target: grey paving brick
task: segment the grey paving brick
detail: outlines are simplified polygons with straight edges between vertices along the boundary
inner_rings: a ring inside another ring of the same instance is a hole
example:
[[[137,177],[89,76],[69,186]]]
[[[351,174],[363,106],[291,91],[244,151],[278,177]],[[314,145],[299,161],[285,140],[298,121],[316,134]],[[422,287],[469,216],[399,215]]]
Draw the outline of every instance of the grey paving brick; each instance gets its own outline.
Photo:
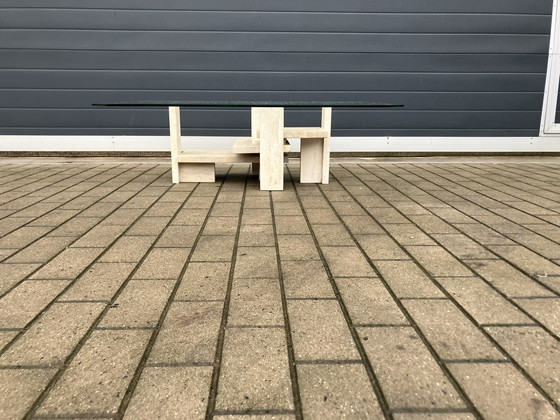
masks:
[[[53,230],[51,230],[48,236],[67,236],[76,238],[83,235],[92,228],[102,221],[102,218],[98,217],[80,217],[84,214],[82,212],[80,215],[69,220]]]
[[[338,360],[359,359],[359,354],[356,349],[350,331],[338,304],[337,300],[288,300],[288,313],[290,321],[295,355],[296,360]]]
[[[391,201],[392,205],[403,214],[406,216],[423,215],[430,215],[431,212],[419,204],[412,201]]]
[[[225,298],[230,272],[231,262],[192,262],[189,263],[175,297],[177,299],[188,299],[192,300],[196,299],[200,300],[223,299]]]
[[[338,278],[336,282],[353,324],[404,324],[408,323],[406,318],[381,281],[376,278]]]
[[[212,373],[212,369],[208,367],[148,367],[143,370],[141,377],[123,419],[152,419],[156,418],[177,419],[183,419],[187,416],[192,419],[204,419]]]
[[[393,418],[396,420],[473,420],[476,418],[474,415],[467,412],[444,412],[440,413],[436,412],[428,412],[426,413],[394,413]]]
[[[74,279],[92,263],[99,255],[104,250],[101,248],[67,248],[58,255],[47,263],[32,275],[29,277],[32,279]]]
[[[275,238],[273,232],[273,225],[247,225],[249,224],[241,226],[239,238],[239,246],[275,246]]]
[[[355,236],[360,245],[371,260],[396,259],[408,259],[407,255],[395,241],[390,236],[382,234],[376,235],[357,235]]]
[[[207,207],[202,209],[182,209],[178,211],[171,223],[173,225],[202,225],[208,214],[209,210]]]
[[[251,209],[263,209],[270,208],[270,199],[268,195],[255,195],[251,194],[252,189],[248,189],[246,198],[243,204],[244,208]],[[268,191],[263,191],[266,192]]]
[[[375,261],[374,264],[397,297],[402,298],[442,297],[445,296],[425,273],[412,261]]]
[[[488,327],[486,329],[517,363],[519,363],[528,373],[554,400],[558,404],[560,400],[560,344],[557,339],[551,336],[541,328],[536,327]]]
[[[139,262],[153,244],[156,239],[156,236],[123,236],[113,243],[109,249],[100,257],[99,261],[103,262],[124,263],[130,262],[131,263],[135,263]]]
[[[71,245],[73,247],[108,247],[113,242],[126,230],[127,226],[120,226],[98,225],[91,230]]]
[[[507,236],[512,239],[548,259],[556,259],[560,258],[560,244],[529,231],[523,233],[509,234]]]
[[[461,223],[453,225],[460,231],[463,232],[477,241],[484,245],[510,245],[515,244],[511,240],[488,227],[481,224],[465,223]]]
[[[542,257],[526,248],[519,246],[491,246],[490,248],[504,259],[532,275],[560,275],[560,265],[554,263]]]
[[[144,261],[140,265],[133,278],[138,279],[177,279],[187,259],[190,252],[190,248],[153,248],[149,253]]]
[[[49,227],[36,227],[30,226],[28,227],[24,226],[1,238],[0,239],[0,248],[22,248],[28,245],[42,236],[52,229]]]
[[[223,236],[208,236],[202,235],[197,243],[192,257],[192,261],[231,261],[234,248],[235,236],[231,235]]]
[[[80,217],[87,217],[100,218],[105,217],[118,208],[120,204],[115,202],[95,202],[89,197],[87,197],[93,204],[82,212],[80,213]],[[126,203],[122,208],[127,208]],[[136,198],[136,200],[140,200],[143,198]]]
[[[284,325],[279,279],[247,279],[235,278],[232,287],[230,305],[227,323],[228,326],[243,325],[257,326],[268,325]]]
[[[537,224],[529,226],[531,230],[538,233],[543,236],[554,241],[557,241],[557,238],[560,237],[560,227],[549,224]]]
[[[342,201],[332,200],[333,207],[338,214],[342,216],[350,215],[359,216],[366,216],[367,214],[359,204],[355,202],[351,201]]]
[[[31,326],[0,358],[0,365],[6,366],[27,365],[42,365],[46,366],[61,365],[90,327],[93,322],[105,307],[104,303],[57,303],[52,306],[39,318]]]
[[[7,419],[16,419],[23,418],[25,414],[31,407],[33,403],[39,396],[56,371],[55,369],[10,369],[8,370],[0,370],[0,392],[2,396],[0,400],[0,417]]]
[[[404,300],[403,304],[430,343],[441,358],[450,360],[469,359],[484,359],[497,360],[505,358],[493,344],[450,300]]]
[[[336,224],[340,223],[338,218],[336,214],[332,209],[328,208],[306,208],[305,212],[308,219],[310,223],[314,225],[317,224]]]
[[[387,230],[400,245],[435,245],[434,241],[427,235],[414,225],[410,224],[387,224],[383,226],[387,229]]]
[[[460,384],[481,414],[486,418],[517,418],[521,419],[528,418],[551,419],[558,418],[558,414],[554,409],[522,375],[511,364],[473,363],[454,363],[447,366]]]
[[[22,328],[44,309],[69,283],[66,281],[24,281],[13,289],[0,300],[0,328]]]
[[[223,356],[216,403],[216,410],[246,411],[257,410],[287,410],[294,408],[288,363],[288,357],[284,330],[276,328],[233,328],[226,331]]]
[[[487,284],[479,278],[455,279],[452,278],[442,279],[437,280],[450,294],[478,323],[483,324],[493,323],[502,324],[531,323],[533,322],[512,304],[502,297]]]
[[[310,232],[306,221],[303,216],[275,216],[275,222],[277,234],[293,234],[291,235],[300,234],[309,234]]]
[[[453,225],[463,223],[474,223],[475,220],[455,209],[451,207],[443,207],[441,208],[431,208],[430,211],[439,217],[447,222]]]
[[[212,419],[219,420],[223,420],[227,419],[234,420],[294,420],[296,419],[295,415],[289,414],[244,414],[246,415],[235,413],[237,414],[233,414],[215,415]]]
[[[239,217],[209,217],[203,231],[203,235],[235,235],[238,229],[239,221]]]
[[[236,192],[230,187],[231,192],[227,190],[227,179],[226,184],[223,188],[221,192],[220,191],[220,185],[215,183],[213,184],[207,183],[209,184],[199,184],[191,196],[195,197],[214,197],[219,191],[220,194],[231,193]],[[221,170],[220,165],[217,165],[218,172]],[[224,166],[224,175],[227,170]],[[236,185],[234,182],[232,185]]]
[[[540,282],[549,287],[557,293],[560,293],[560,276],[558,276],[536,275]]]
[[[188,193],[187,195],[185,191],[167,191],[166,193],[162,195],[159,201],[159,202],[164,203],[168,202],[171,203],[182,203],[187,199]]]
[[[216,202],[241,202],[242,200],[243,195],[243,191],[239,190],[239,191],[232,190],[230,191],[221,191],[216,200]],[[203,204],[195,204],[199,206],[201,206],[197,208],[207,208],[209,204],[203,205],[206,203],[201,203]]]
[[[212,204],[215,198],[215,194],[208,196],[195,196],[193,193],[188,199],[186,203],[183,208],[186,209],[208,209]]]
[[[33,220],[33,217],[4,217],[0,226],[0,235],[4,235],[24,225]]]
[[[110,215],[104,218],[100,224],[108,226],[128,226],[138,219],[144,211],[144,209],[125,209],[119,208]],[[148,216],[148,212],[145,214]]]
[[[243,213],[242,224],[272,224],[272,214],[270,208],[244,208]]]
[[[107,328],[116,327],[155,327],[174,286],[174,282],[154,280],[155,281],[146,280],[138,281],[132,280],[126,286],[100,322],[99,327]]]
[[[433,234],[432,237],[436,239],[446,250],[461,260],[484,259],[489,259],[496,258],[496,256],[486,249],[469,238],[465,235],[458,233],[456,234]]]
[[[128,277],[136,265],[132,263],[95,263],[61,296],[60,300],[110,300],[122,284]]]
[[[415,216],[410,216],[410,220],[417,225],[426,232],[430,234],[452,233],[456,233],[457,231],[454,227],[440,218],[434,215],[413,215]]]
[[[506,262],[501,260],[472,260],[465,263],[478,274],[489,282],[499,290],[508,296],[554,296],[554,294],[543,287],[535,281],[518,270]]]
[[[2,350],[7,344],[13,340],[13,338],[20,332],[17,330],[6,330],[4,331],[0,331],[0,350]]]
[[[222,315],[223,302],[173,302],[170,307],[148,359],[148,364],[152,363],[187,364],[213,363],[214,359]]]
[[[318,260],[320,257],[312,237],[311,235],[279,235],[277,239],[278,241],[280,256],[282,260]]]
[[[337,225],[315,225],[313,228],[313,232],[317,238],[318,242],[321,246],[327,246],[331,245],[338,246],[344,245],[345,246],[351,246],[355,244],[352,238],[351,238],[342,224]]]
[[[168,226],[154,246],[159,247],[191,248],[194,244],[197,237],[201,229],[201,226]]]
[[[300,198],[304,208],[309,209],[319,209],[328,208],[330,207],[328,202],[324,197],[315,195],[310,196],[302,195]]]
[[[8,291],[12,287],[19,282],[24,279],[32,272],[40,266],[40,264],[0,264],[0,295]]]
[[[298,365],[297,369],[302,403],[303,418],[315,418],[319,419],[334,418],[357,418],[380,419],[384,417],[366,372],[362,365],[349,364],[345,365]]]
[[[10,256],[16,253],[19,250],[16,248],[12,248],[14,249],[0,249],[0,261],[2,261],[6,259]]]
[[[126,235],[130,235],[134,236],[139,235],[149,235],[156,236],[160,234],[168,223],[170,219],[169,217],[152,217],[142,216],[127,230]]]
[[[515,302],[547,328],[560,339],[560,298],[556,298],[554,299],[515,299]]]
[[[94,332],[77,354],[51,390],[36,412],[38,416],[53,415],[59,416],[82,415],[92,413],[115,414],[139,362],[150,335],[151,331],[139,330],[117,331],[105,330]]]
[[[336,277],[375,277],[375,273],[369,264],[366,259],[356,247],[320,247],[331,272]]]
[[[326,271],[321,260],[316,261],[282,261],[281,266],[286,296],[290,298],[335,297]]]
[[[65,210],[57,209],[51,211],[47,214],[36,219],[29,223],[29,226],[49,226],[53,227],[58,226],[76,215],[79,212],[76,210]],[[41,207],[45,206],[45,210],[49,211],[48,204],[41,203]],[[22,216],[24,214],[19,214]]]
[[[282,216],[302,216],[302,211],[300,206],[297,201],[283,201],[285,202],[279,201],[281,202],[274,202],[274,213],[275,217]],[[328,207],[328,203],[327,205],[325,201],[325,206]]]
[[[440,277],[449,276],[473,276],[474,274],[443,248],[438,246],[407,246],[406,248],[412,255],[431,275]]]
[[[272,247],[261,247],[257,248],[253,247],[239,247],[237,251],[236,265],[235,267],[234,276],[238,278],[254,278],[265,277],[274,278],[278,277],[278,271],[276,249]]]
[[[380,225],[369,216],[342,216],[343,221],[354,235],[358,235],[360,234],[364,235],[369,234],[383,234],[384,232]]]
[[[44,263],[48,261],[72,243],[76,239],[72,237],[51,237],[47,236],[38,240],[9,258],[6,262],[11,263]]]
[[[151,206],[145,214],[148,217],[172,217],[177,211],[181,207],[182,203],[176,202],[157,202]],[[129,209],[125,210],[130,213],[139,212],[136,210]],[[189,198],[189,201],[193,198]],[[137,209],[142,211],[142,209]]]
[[[375,328],[359,328],[358,331],[371,364],[389,405],[393,409],[413,408],[420,409],[435,409],[464,408],[465,405],[460,396],[412,327],[377,327]]]
[[[210,215],[213,217],[218,217],[222,216],[229,217],[235,217],[239,216],[240,211],[241,207],[241,202],[234,203],[230,203],[226,202],[227,203],[215,203],[211,211]]]

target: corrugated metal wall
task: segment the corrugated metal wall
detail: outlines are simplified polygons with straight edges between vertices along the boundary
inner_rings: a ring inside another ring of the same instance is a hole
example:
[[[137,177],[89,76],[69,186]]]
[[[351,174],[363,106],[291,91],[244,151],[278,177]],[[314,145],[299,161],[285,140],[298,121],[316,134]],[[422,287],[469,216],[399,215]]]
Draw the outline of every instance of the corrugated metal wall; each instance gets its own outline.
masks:
[[[338,110],[333,117],[334,136],[526,136],[538,134],[546,69],[553,0],[228,0],[0,0],[0,134],[133,135],[166,133],[167,113],[160,109],[91,109],[90,103],[150,99],[234,100],[239,99],[317,100],[370,100],[405,104],[405,109],[377,110]],[[195,135],[239,135],[248,133],[249,112],[244,110],[198,110],[184,114],[184,125]],[[287,112],[288,125],[316,124],[320,115],[312,111]]]

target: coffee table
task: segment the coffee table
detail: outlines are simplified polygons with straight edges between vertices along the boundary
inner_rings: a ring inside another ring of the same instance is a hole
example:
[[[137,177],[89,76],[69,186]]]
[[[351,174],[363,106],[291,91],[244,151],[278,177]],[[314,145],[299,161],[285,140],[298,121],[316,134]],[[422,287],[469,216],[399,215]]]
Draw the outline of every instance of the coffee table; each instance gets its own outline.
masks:
[[[324,108],[362,108],[387,108],[400,107],[404,105],[362,101],[188,101],[151,101],[128,101],[99,104],[93,106],[114,107],[168,107],[172,158],[172,174],[173,182],[179,182],[182,175],[180,167],[189,165],[205,172],[208,168],[202,169],[206,165],[212,165],[217,162],[260,162],[260,190],[283,190],[284,138],[284,108]],[[258,156],[248,156],[243,157],[229,151],[199,151],[195,153],[181,153],[181,134],[180,111],[181,107],[186,108],[258,108],[259,143],[260,141]],[[329,148],[326,157],[326,166],[328,171]],[[330,123],[328,133],[330,140]]]

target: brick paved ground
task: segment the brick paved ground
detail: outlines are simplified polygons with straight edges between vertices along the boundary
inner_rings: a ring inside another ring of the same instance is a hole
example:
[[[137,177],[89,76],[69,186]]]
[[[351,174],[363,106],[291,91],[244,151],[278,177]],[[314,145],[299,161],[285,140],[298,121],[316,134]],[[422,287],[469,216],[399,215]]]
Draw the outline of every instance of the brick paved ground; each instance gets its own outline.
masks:
[[[219,183],[171,185],[168,164],[87,161],[73,164],[4,160],[0,172],[0,418],[108,418],[145,419],[168,418],[264,419],[319,418],[470,419],[474,418],[543,419],[559,418],[560,390],[560,159],[532,158],[476,163],[475,159],[333,164],[330,185],[299,185],[296,165],[287,167],[285,192],[261,192],[245,165],[219,167]]]

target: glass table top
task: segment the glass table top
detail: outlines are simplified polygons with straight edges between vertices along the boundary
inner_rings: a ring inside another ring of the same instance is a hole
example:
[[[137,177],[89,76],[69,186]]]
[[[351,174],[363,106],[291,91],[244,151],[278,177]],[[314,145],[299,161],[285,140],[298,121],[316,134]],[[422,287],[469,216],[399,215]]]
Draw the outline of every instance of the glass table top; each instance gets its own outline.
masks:
[[[404,107],[400,104],[395,104],[361,101],[190,101],[187,100],[183,101],[127,101],[106,103],[92,104],[97,107],[183,107],[341,107],[345,108],[360,107]]]

